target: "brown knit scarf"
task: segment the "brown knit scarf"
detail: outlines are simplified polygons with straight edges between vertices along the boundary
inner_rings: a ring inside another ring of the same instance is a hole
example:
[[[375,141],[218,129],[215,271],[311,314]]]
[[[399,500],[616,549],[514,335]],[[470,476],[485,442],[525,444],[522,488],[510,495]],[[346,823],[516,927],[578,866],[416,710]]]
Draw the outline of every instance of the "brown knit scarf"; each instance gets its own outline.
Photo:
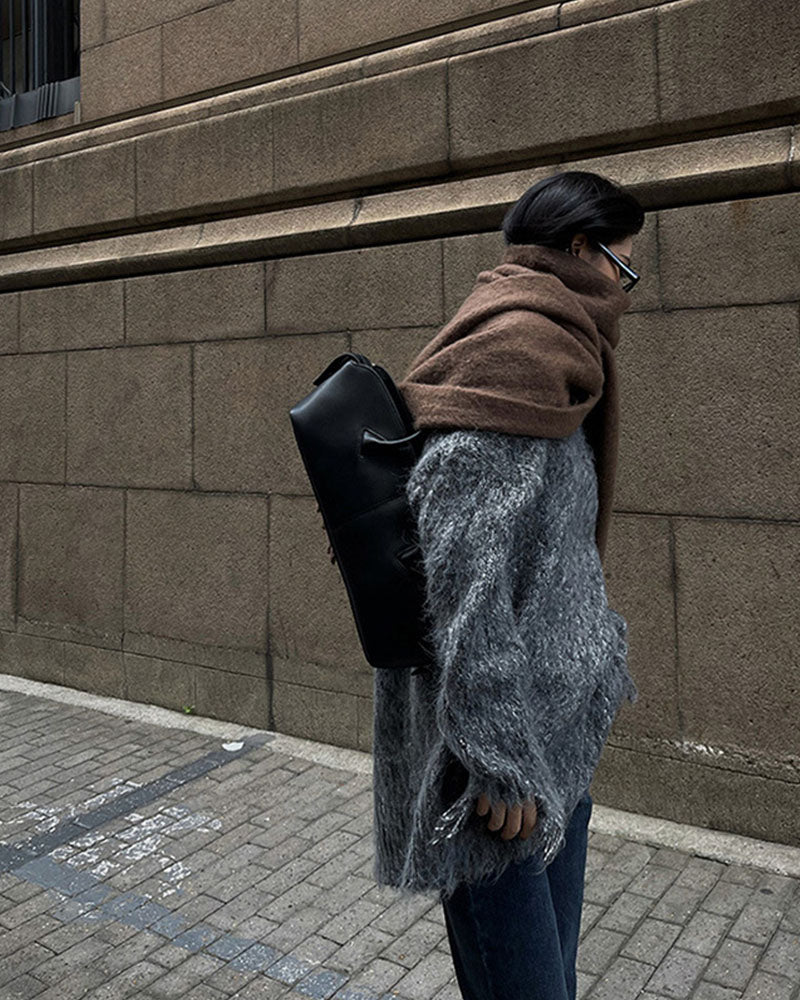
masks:
[[[594,453],[598,482],[597,546],[602,560],[605,553],[615,481],[618,432],[618,397],[614,351],[619,339],[618,318],[630,305],[630,297],[618,284],[584,260],[566,252],[534,244],[508,246],[498,267],[479,273],[473,289],[452,318],[419,353],[398,385],[412,413],[415,429],[488,429],[530,436],[567,437],[582,424]]]

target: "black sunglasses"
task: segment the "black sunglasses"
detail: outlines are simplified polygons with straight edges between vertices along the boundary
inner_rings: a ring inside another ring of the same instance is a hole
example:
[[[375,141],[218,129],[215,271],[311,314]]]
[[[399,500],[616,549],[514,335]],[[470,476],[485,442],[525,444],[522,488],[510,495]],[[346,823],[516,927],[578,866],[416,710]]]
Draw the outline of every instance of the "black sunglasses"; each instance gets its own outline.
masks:
[[[627,280],[623,281],[621,285],[624,291],[630,292],[635,285],[640,280],[640,275],[626,264],[606,246],[603,243],[597,242],[598,248],[611,260],[620,268],[621,278],[624,274]]]

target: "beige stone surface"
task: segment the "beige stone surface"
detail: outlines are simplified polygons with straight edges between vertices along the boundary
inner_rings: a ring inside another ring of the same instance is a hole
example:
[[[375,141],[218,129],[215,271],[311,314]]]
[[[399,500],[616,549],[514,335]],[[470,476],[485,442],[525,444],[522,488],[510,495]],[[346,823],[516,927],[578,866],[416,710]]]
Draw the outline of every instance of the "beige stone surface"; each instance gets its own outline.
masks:
[[[225,0],[136,0],[135,4],[126,0],[102,0],[105,7],[105,36],[107,40],[139,32],[146,28],[167,23],[206,8],[210,8],[225,2]],[[98,0],[92,0],[92,4],[97,4]],[[80,13],[83,15],[83,4]]]
[[[113,486],[166,487],[189,489],[192,484],[191,350],[187,345],[156,345],[144,347],[70,352],[67,356],[67,448],[66,473],[68,481]]]
[[[0,628],[13,630],[15,626],[16,602],[16,593],[17,513],[18,503],[17,498],[18,488],[16,483],[0,483]]]
[[[304,62],[387,42],[434,32],[437,27],[442,33],[460,24],[486,20],[507,8],[511,10],[520,5],[503,0],[440,0],[435,4],[420,0],[385,0],[381,4],[360,0],[345,5],[337,0],[299,0],[300,61]],[[530,7],[545,7],[552,0],[531,0]]]
[[[495,268],[501,261],[506,245],[499,227],[494,231],[447,238],[443,242],[443,252],[445,311],[445,319],[450,320],[474,286],[478,275],[481,271]],[[524,192],[524,188],[519,191],[519,196]]]
[[[301,685],[322,692],[331,692],[342,693],[372,699],[372,668],[358,651],[351,660],[332,663],[320,662],[297,655],[285,656],[274,654],[272,658],[272,675],[276,683],[285,683]]]
[[[596,144],[601,139],[607,143],[626,141],[652,130],[657,121],[655,41],[653,11],[645,11],[500,46],[478,53],[454,57],[449,60],[449,83],[451,162],[458,167],[502,161],[554,151],[572,151]],[[625,65],[624,99],[620,99],[617,65]],[[498,113],[498,95],[502,95],[502,113]]]
[[[666,204],[685,204],[734,196],[782,192],[788,187],[792,130],[789,126],[566,161],[560,164],[525,170],[511,170],[378,192],[356,199],[350,196],[296,206],[230,216],[186,226],[172,226],[105,238],[97,236],[80,242],[29,250],[11,249],[0,257],[0,288],[14,289],[31,284],[50,284],[145,271],[220,264],[255,257],[269,257],[483,231],[499,227],[506,208],[531,184],[559,169],[592,169],[628,186],[650,210]],[[172,149],[174,197],[183,204],[181,148],[193,149],[190,130],[179,139],[170,130],[153,143]],[[647,279],[637,290],[634,310],[652,307],[649,297],[656,292],[649,269]],[[173,196],[166,188],[159,195],[167,205]],[[160,178],[153,166],[154,181],[160,185],[166,174]]]
[[[664,304],[667,308],[771,302],[800,299],[800,245],[795,237],[800,221],[800,191],[763,197],[744,199],[661,210],[659,220],[660,257]]]
[[[198,345],[194,353],[194,480],[200,489],[311,494],[311,489],[296,442],[288,410],[313,390],[313,381],[334,357],[348,349],[347,336],[325,334],[313,336],[298,336]]]
[[[559,18],[560,27],[564,28],[586,23],[656,6],[670,0],[567,0],[560,5]]]
[[[190,342],[262,335],[264,330],[264,263],[256,261],[232,265],[180,270],[125,279],[125,338],[127,343],[158,343],[184,341]]]
[[[658,8],[658,40],[661,118],[666,123],[698,124],[719,121],[729,126],[733,122],[758,119],[798,110],[800,87],[800,62],[797,58],[797,40],[800,35],[800,6],[792,0],[773,0],[765,4],[755,4],[748,0],[729,0],[722,6],[712,0],[683,0]]]
[[[33,167],[29,164],[0,170],[0,242],[27,236],[33,234]]]
[[[388,329],[368,331],[359,331],[351,335],[352,350],[366,355],[370,360],[386,369],[394,380],[398,381],[403,378],[414,358],[422,349],[439,331],[439,325],[429,327]]]
[[[170,100],[183,95],[229,85],[286,69],[297,64],[296,0],[270,0],[267,17],[263,0],[230,0],[224,3],[205,4],[203,9],[163,24],[164,99]]]
[[[796,781],[772,781],[762,776],[727,767],[724,760],[712,763],[699,747],[694,760],[681,760],[671,755],[618,747],[608,743],[605,749],[591,786],[592,796],[598,803],[654,817],[796,846],[800,846],[800,812],[797,807],[800,784]]]
[[[81,486],[67,486],[21,483],[19,489],[18,610],[18,629],[31,634],[74,640],[111,648],[119,648],[123,626],[124,510],[124,491]]]
[[[488,48],[492,46],[556,30],[559,18],[559,3],[550,3],[546,5],[508,15],[480,21],[467,27],[434,34],[416,41],[395,44],[367,54],[359,60],[364,77],[460,54]]]
[[[196,714],[218,719],[234,721],[245,725],[263,729],[272,728],[269,723],[270,715],[270,695],[266,674],[260,677],[200,667],[195,667],[195,700]]]
[[[125,624],[126,631],[240,651],[247,659],[251,651],[265,650],[267,610],[268,519],[267,500],[263,497],[147,490],[127,492]]]
[[[327,550],[328,538],[313,496],[284,496],[274,493],[270,499],[270,577],[269,610],[270,648],[275,661],[276,678],[314,685],[324,678],[333,683],[333,671],[324,671],[323,667],[333,667],[338,675],[335,682],[336,690],[365,693],[364,684],[370,668],[362,652],[352,611],[338,565],[331,563]]]
[[[657,737],[670,737],[679,730],[679,717],[676,632],[674,602],[674,571],[670,523],[668,518],[614,513],[604,565],[609,604],[628,621],[628,666],[640,693],[636,703],[623,702],[614,724],[614,731]]]
[[[737,520],[675,518],[675,531],[679,636],[680,694],[685,736],[702,744],[730,744],[778,756],[796,754],[800,743],[800,680],[797,669],[797,650],[800,637],[798,610],[800,603],[800,524]]]
[[[729,199],[737,196],[779,192],[790,187],[787,167],[792,149],[792,129],[789,125],[771,128],[676,142],[568,161],[563,169],[582,169],[605,174],[632,191],[651,210],[658,207]]]
[[[81,120],[85,122],[121,114],[134,112],[163,100],[162,36],[160,26],[88,48],[81,53]]]
[[[80,8],[80,37],[81,59],[86,48],[102,43],[105,39],[104,24],[106,9],[106,0],[82,0]]]
[[[275,188],[287,194],[318,188],[333,190],[367,179],[372,184],[423,176],[437,175],[446,170],[448,161],[445,78],[445,62],[441,61],[430,65],[403,70],[282,101],[274,105]]]
[[[0,295],[0,354],[15,353],[19,348],[19,323],[20,297],[18,292],[8,292]]]
[[[124,673],[126,688],[126,698],[135,701],[180,710],[195,703],[195,667],[189,663],[134,654],[126,652],[124,656]]]
[[[136,215],[141,220],[165,219],[175,212],[212,205],[235,204],[241,207],[259,201],[273,189],[272,152],[272,108],[265,107],[240,111],[146,135],[136,140]]]
[[[0,439],[0,480],[26,482],[63,480],[66,442],[64,409],[65,393],[65,357],[58,354],[40,355],[0,355],[0,425],[3,429]]]
[[[125,668],[121,649],[110,649],[77,642],[64,642],[63,647],[63,660],[64,682],[67,686],[101,695],[118,698],[127,698]]]
[[[357,748],[358,732],[358,697],[342,692],[325,691],[277,679],[274,686],[273,707],[276,730],[287,734],[344,747]]]
[[[57,231],[90,229],[132,218],[135,212],[134,187],[134,144],[130,141],[123,141],[39,161],[34,164],[34,196],[33,229],[36,234]]]
[[[221,258],[220,249],[225,246],[224,256],[229,259],[241,255],[269,258],[292,254],[300,249],[305,253],[342,248],[345,234],[355,211],[355,199],[345,198],[329,202],[317,202],[292,208],[272,210],[206,222],[189,250],[188,243],[183,254],[198,252],[214,260]]]
[[[800,515],[800,455],[794,445],[800,436],[800,358],[798,354],[798,307],[793,304],[646,313],[628,317],[617,351],[622,403],[615,507],[621,510],[713,516],[797,519]]]
[[[151,632],[144,632],[127,629],[123,638],[123,648],[126,654],[142,655],[151,659],[208,666],[218,670],[261,676],[264,672],[264,649],[255,646],[248,648],[232,645],[212,645],[199,638],[185,638]]]
[[[26,352],[66,350],[119,345],[124,342],[124,320],[123,283],[120,279],[107,281],[75,283],[22,291],[19,295],[19,350]]]
[[[442,318],[441,277],[441,246],[438,239],[267,261],[267,329],[269,333],[301,333],[437,324]]]
[[[39,636],[0,630],[0,672],[47,683],[64,684],[63,642]]]

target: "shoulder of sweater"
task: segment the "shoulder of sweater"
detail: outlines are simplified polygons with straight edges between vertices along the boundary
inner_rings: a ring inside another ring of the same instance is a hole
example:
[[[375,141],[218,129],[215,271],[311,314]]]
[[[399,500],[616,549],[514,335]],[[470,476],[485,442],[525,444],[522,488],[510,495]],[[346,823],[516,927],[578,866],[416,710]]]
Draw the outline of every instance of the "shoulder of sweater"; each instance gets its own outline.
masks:
[[[585,437],[582,424],[578,429],[566,438],[551,437],[517,434],[502,431],[476,428],[435,429],[428,432],[421,451],[423,455],[433,452],[444,454],[491,458],[495,461],[514,460],[524,455],[531,456],[543,456],[562,449],[567,442],[576,441]]]
[[[474,428],[432,429],[426,437],[420,456],[410,471],[407,483],[408,495],[417,498],[432,491],[440,493],[443,504],[446,497],[488,496],[487,489],[519,490],[521,495],[533,496],[548,478],[547,469],[559,467],[573,460],[577,450],[568,443],[576,442],[583,432],[581,428],[567,439],[514,434],[501,431]]]

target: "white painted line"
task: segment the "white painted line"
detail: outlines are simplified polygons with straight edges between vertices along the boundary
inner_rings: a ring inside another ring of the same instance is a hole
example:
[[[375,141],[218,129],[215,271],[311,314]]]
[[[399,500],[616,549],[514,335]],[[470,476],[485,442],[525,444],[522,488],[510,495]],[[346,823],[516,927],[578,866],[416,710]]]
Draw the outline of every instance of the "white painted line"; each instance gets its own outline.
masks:
[[[372,775],[372,754],[241,725],[237,723],[190,715],[158,706],[98,695],[63,686],[0,673],[0,690],[8,690],[90,709],[156,726],[185,730],[218,737],[227,742],[237,740],[244,736],[267,732],[273,737],[266,746],[278,752],[333,768],[368,775]],[[604,806],[594,801],[589,830],[657,846],[671,847],[680,851],[725,862],[738,863],[793,877],[800,877],[800,848],[638,814]]]

